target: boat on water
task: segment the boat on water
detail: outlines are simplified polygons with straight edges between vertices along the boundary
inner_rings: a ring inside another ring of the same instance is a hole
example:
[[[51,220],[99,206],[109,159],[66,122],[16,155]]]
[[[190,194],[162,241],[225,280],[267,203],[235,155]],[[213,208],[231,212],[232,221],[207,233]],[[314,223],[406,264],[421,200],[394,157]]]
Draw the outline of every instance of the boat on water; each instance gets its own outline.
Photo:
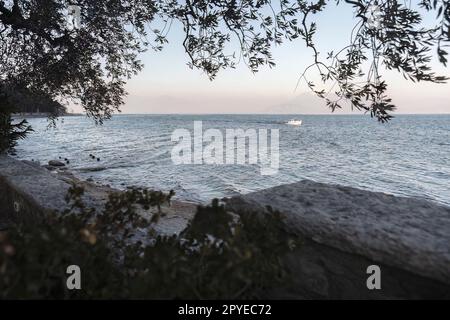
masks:
[[[289,120],[286,124],[290,125],[299,126],[302,124],[302,120],[294,119],[290,119],[292,120]]]

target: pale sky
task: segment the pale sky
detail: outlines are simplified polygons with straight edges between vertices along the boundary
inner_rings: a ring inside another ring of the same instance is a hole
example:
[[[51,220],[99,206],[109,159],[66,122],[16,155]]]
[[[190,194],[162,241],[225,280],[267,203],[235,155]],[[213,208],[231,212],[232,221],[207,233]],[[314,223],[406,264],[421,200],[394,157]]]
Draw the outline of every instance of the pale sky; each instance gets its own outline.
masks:
[[[123,113],[277,113],[326,114],[331,112],[321,100],[314,97],[303,83],[295,90],[298,79],[304,68],[312,63],[312,53],[299,38],[296,42],[287,42],[273,50],[273,54],[276,64],[274,68],[263,67],[258,73],[254,74],[241,62],[236,69],[222,70],[214,81],[210,81],[205,74],[195,69],[191,69],[187,66],[188,58],[182,46],[183,33],[180,25],[174,23],[168,37],[169,42],[161,52],[149,51],[140,56],[145,66],[144,70],[128,82],[127,87],[129,94],[122,109]],[[450,83],[442,84],[414,83],[404,80],[402,76],[394,72],[385,72],[385,77],[389,86],[389,93],[398,108],[396,113],[450,113]],[[348,44],[351,30],[356,21],[348,6],[330,8],[317,18],[318,31],[315,41],[323,55],[332,50],[337,50]],[[450,75],[449,70],[433,61],[433,67],[442,74]],[[348,113],[352,110],[346,109],[340,112]],[[314,79],[315,72],[311,72],[311,78]],[[81,111],[77,107],[74,111]]]

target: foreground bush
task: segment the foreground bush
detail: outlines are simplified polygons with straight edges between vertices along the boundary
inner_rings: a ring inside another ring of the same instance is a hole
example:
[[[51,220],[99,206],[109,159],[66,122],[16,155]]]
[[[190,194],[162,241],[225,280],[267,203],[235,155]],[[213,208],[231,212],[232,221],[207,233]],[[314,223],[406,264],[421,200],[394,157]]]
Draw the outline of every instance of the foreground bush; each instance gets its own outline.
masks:
[[[17,145],[18,141],[25,138],[27,134],[33,131],[31,127],[26,120],[22,120],[18,122],[16,122],[13,120],[11,115],[14,109],[14,108],[7,103],[0,90],[0,154],[15,154],[15,148]]]
[[[173,195],[156,191],[133,189],[123,193],[112,194],[101,213],[85,207],[82,201],[83,189],[73,186],[67,199],[72,205],[72,209],[62,214],[50,214],[41,225],[24,225],[0,234],[0,298],[51,298],[62,299],[71,298],[94,299],[121,298],[153,298],[157,299],[192,298],[204,299],[231,298],[264,298],[266,293],[286,280],[287,270],[283,263],[282,256],[295,245],[297,240],[285,231],[279,214],[271,211],[267,214],[259,214],[243,212],[233,214],[226,211],[216,199],[210,206],[200,207],[188,227],[179,236],[167,237],[158,236],[147,244],[130,241],[136,227],[147,229],[150,237],[154,234],[153,225],[158,222],[159,213],[154,214],[150,220],[145,219],[135,212],[138,205],[144,208],[158,207]],[[68,265],[77,265],[81,268],[82,290],[68,290],[66,284],[67,277],[66,270]]]

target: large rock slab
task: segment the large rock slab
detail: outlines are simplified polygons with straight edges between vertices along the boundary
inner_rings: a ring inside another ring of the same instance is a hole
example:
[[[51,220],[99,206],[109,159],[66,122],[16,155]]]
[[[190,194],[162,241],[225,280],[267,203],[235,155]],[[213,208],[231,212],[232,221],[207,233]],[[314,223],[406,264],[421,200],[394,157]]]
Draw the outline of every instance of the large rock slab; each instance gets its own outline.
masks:
[[[305,180],[300,182],[276,187],[232,198],[227,200],[227,208],[231,210],[245,210],[263,212],[266,206],[281,212],[290,231],[303,235],[309,242],[314,244],[316,254],[333,248],[342,253],[335,256],[348,261],[348,254],[367,260],[367,263],[377,263],[387,266],[442,283],[446,288],[450,283],[450,208],[438,205],[427,201],[394,196],[382,193],[371,192],[343,186],[326,184]],[[326,254],[328,259],[331,254]]]

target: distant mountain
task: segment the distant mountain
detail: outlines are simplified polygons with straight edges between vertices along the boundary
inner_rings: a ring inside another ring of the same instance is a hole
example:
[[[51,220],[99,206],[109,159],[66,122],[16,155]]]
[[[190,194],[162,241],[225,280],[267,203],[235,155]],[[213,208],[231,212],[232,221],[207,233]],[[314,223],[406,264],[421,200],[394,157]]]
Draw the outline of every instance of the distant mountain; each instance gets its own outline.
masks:
[[[331,112],[330,108],[326,106],[325,100],[322,99],[310,93],[302,93],[289,100],[284,103],[267,108],[266,111],[268,113],[281,114],[330,114]],[[350,108],[347,108],[347,104],[343,103],[344,110],[338,110],[335,112],[351,112]]]

